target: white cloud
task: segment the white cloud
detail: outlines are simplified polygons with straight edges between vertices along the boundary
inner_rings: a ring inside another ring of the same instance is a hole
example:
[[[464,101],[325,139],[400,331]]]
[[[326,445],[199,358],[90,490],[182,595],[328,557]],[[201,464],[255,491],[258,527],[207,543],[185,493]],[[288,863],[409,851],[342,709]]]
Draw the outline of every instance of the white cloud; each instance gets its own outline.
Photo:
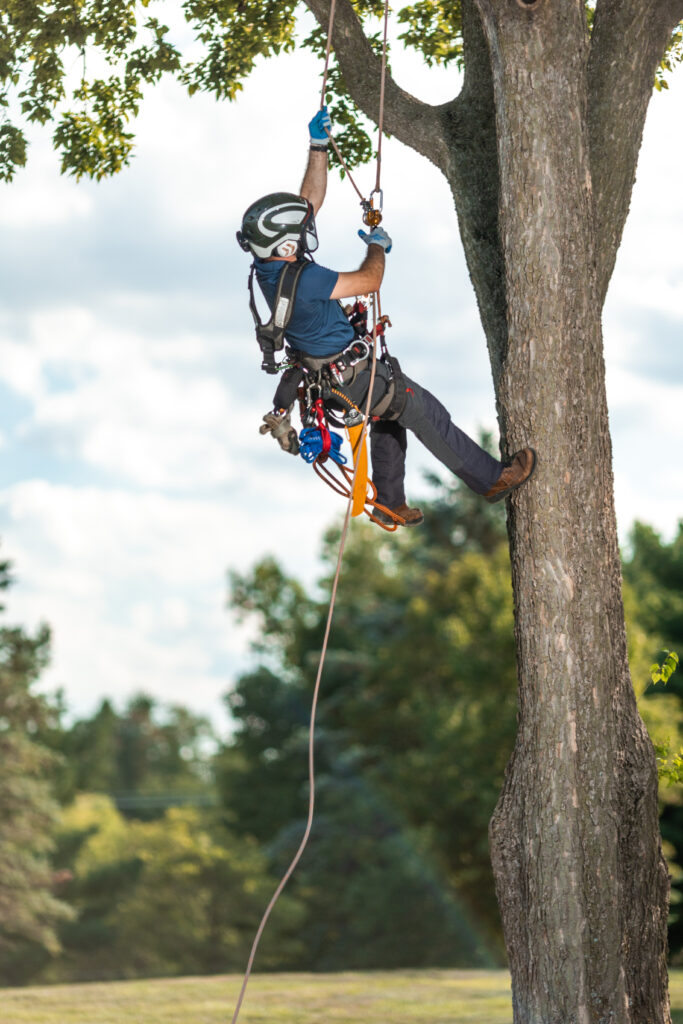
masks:
[[[0,370],[1,378],[5,384],[18,394],[36,401],[43,395],[43,382],[41,362],[36,352],[28,348],[20,342],[5,338],[0,338]]]
[[[54,486],[42,481],[26,481],[0,493],[3,548],[14,560],[19,581],[10,606],[13,618],[33,624],[44,618],[54,627],[54,667],[46,683],[65,683],[71,701],[82,710],[92,704],[94,694],[122,694],[143,688],[164,700],[183,700],[198,709],[217,711],[221,694],[228,688],[231,672],[245,652],[246,634],[230,622],[225,609],[225,568],[228,564],[246,566],[260,551],[260,538],[245,515],[228,529],[222,502],[172,500],[159,494]]]
[[[234,476],[234,464],[226,438],[231,418],[230,397],[225,384],[201,366],[202,338],[179,338],[170,346],[148,346],[145,337],[112,329],[88,310],[70,308],[34,316],[29,322],[29,336],[21,342],[0,341],[1,380],[34,403],[33,415],[21,425],[23,436],[41,436],[62,454],[78,457],[95,468],[113,473],[140,485],[187,488],[202,483],[210,485],[226,482]],[[190,360],[190,349],[195,355],[194,366]]]
[[[30,148],[28,168],[18,172],[20,185],[2,183],[0,187],[5,193],[4,200],[0,205],[0,228],[50,227],[67,224],[77,219],[84,219],[92,212],[94,205],[93,198],[87,189],[76,190],[68,179],[58,178],[56,174],[57,159],[48,146],[39,144]],[[39,253],[36,253],[36,269],[39,265]]]
[[[279,555],[290,570],[311,578],[315,572],[316,536],[344,507],[332,493],[320,488],[308,466],[292,459],[292,467],[247,482],[238,502],[227,496],[211,500],[170,497],[160,493],[52,485],[43,480],[29,480],[0,491],[0,529],[4,553],[14,561],[18,582],[10,600],[11,619],[33,626],[44,619],[54,628],[54,668],[45,676],[47,686],[64,685],[76,710],[89,710],[97,694],[124,695],[143,688],[163,700],[177,700],[220,717],[220,698],[245,660],[251,627],[238,627],[225,609],[227,566],[244,571],[268,550]],[[302,544],[290,542],[304,533]]]

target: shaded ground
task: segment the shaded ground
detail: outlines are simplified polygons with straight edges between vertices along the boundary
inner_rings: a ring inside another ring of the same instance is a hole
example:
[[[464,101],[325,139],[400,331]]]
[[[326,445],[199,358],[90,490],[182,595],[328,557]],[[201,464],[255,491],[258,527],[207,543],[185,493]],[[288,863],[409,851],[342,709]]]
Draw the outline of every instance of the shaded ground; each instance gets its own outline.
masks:
[[[240,1017],[240,1024],[467,1024],[511,1024],[512,1015],[507,971],[410,971],[325,974],[286,974],[253,976]],[[206,1024],[229,1024],[242,978],[227,977],[164,979],[0,990],[0,1016],[4,1024]],[[671,977],[671,993],[674,1024],[683,1024],[683,971],[674,971]]]

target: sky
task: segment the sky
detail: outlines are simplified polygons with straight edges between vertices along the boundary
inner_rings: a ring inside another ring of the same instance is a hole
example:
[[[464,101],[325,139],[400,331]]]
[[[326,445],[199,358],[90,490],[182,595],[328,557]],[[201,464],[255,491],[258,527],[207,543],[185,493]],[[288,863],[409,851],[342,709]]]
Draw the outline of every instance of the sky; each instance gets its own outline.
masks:
[[[246,299],[247,258],[234,241],[243,210],[253,199],[274,190],[298,190],[307,155],[308,121],[318,107],[321,69],[312,55],[298,51],[258,65],[235,105],[187,94],[171,81],[149,91],[136,127],[137,143],[132,166],[101,184],[63,178],[47,130],[32,133],[28,167],[0,193],[0,553],[13,561],[16,582],[3,620],[33,628],[45,620],[53,628],[53,659],[42,686],[63,689],[72,716],[88,715],[105,695],[120,704],[139,690],[210,716],[221,731],[230,727],[221,699],[250,660],[251,626],[237,623],[227,608],[227,570],[245,571],[267,553],[277,556],[287,570],[310,582],[316,578],[321,533],[343,513],[343,502],[319,482],[310,468],[258,433],[261,417],[270,407],[274,380],[262,373]],[[651,102],[631,210],[604,314],[608,391],[614,451],[617,514],[622,544],[636,518],[650,523],[669,539],[683,513],[683,345],[683,213],[680,202],[680,169],[683,164],[683,75]],[[464,430],[497,429],[486,346],[464,262],[449,187],[435,168],[393,139],[383,147],[384,223],[394,240],[381,296],[394,324],[388,342],[408,373],[438,395]],[[354,270],[363,256],[357,199],[350,185],[333,174],[319,222],[319,263],[341,270]],[[433,72],[396,49],[393,60],[397,81],[428,102],[444,102],[460,89],[457,71]],[[413,503],[429,493],[423,474],[438,467],[415,440],[409,446],[408,497]],[[372,168],[356,175],[365,192],[374,184]]]

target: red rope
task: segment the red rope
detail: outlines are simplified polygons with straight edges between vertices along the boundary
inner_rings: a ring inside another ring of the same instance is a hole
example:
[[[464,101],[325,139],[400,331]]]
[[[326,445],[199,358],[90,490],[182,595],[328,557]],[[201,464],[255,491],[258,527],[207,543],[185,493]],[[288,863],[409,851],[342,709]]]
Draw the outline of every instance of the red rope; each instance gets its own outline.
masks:
[[[315,402],[313,406],[319,430],[320,430],[322,442],[322,451],[323,461],[327,456],[331,450],[332,442],[331,435],[326,423],[322,398],[318,398]]]

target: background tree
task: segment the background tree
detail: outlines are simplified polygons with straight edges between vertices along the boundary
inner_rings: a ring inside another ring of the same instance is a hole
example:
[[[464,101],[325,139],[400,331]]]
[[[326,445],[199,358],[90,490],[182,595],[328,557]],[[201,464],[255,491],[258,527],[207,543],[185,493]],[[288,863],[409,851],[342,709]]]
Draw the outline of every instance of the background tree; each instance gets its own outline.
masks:
[[[31,691],[49,659],[50,633],[44,625],[32,636],[20,628],[2,625],[0,629],[0,980],[7,982],[21,980],[32,969],[36,956],[56,954],[59,949],[56,928],[60,921],[69,916],[69,907],[55,896],[55,875],[50,860],[58,808],[52,797],[49,776],[56,763],[56,757],[36,740],[36,733],[52,716],[53,712],[47,700]],[[11,585],[10,563],[0,562],[0,593]]]
[[[400,823],[400,844],[421,860],[453,918],[425,897],[420,920],[436,943],[421,939],[417,963],[503,962],[501,935],[488,854],[487,827],[514,742],[516,689],[512,597],[502,509],[481,506],[466,488],[431,477],[435,498],[425,503],[424,529],[388,539],[358,528],[351,536],[338,596],[338,613],[330,643],[328,669],[319,707],[316,756],[321,788],[312,850],[291,882],[308,908],[309,964],[341,969],[356,965],[349,936],[357,925],[375,936],[373,947],[364,951],[362,936],[354,938],[363,963],[382,967],[397,963],[376,939],[400,931],[391,900],[375,933],[369,929],[367,900],[364,913],[346,914],[348,880],[352,874],[360,892],[383,855],[382,844],[394,831],[381,827],[381,819]],[[310,701],[327,604],[284,574],[275,561],[265,559],[243,576],[232,575],[232,601],[241,613],[256,618],[260,665],[242,677],[227,699],[238,728],[217,759],[218,784],[231,828],[258,838],[271,852],[272,863],[279,868],[301,830],[305,799],[304,773]],[[628,582],[625,587],[630,657],[642,712],[652,737],[677,749],[682,743],[683,708],[674,693],[648,692],[649,668],[661,639],[638,619],[639,593],[651,591],[647,579],[637,590]],[[336,532],[331,532],[324,545],[322,594],[336,562]],[[471,943],[465,946],[446,927],[458,918],[467,922]],[[327,921],[338,942],[330,947],[320,937]],[[665,785],[661,791],[667,806],[675,796]],[[672,846],[673,869],[683,858]],[[336,867],[341,858],[345,863],[344,882]],[[364,857],[354,856],[354,845],[364,847]],[[376,816],[374,831],[361,826]],[[385,864],[388,893],[391,869]]]
[[[667,544],[650,525],[635,523],[630,538],[630,553],[624,564],[624,577],[628,590],[633,595],[632,616],[649,639],[647,655],[650,662],[662,662],[662,650],[672,650],[683,654],[683,523],[679,523],[677,535]],[[680,671],[674,673],[665,689],[660,686],[649,686],[648,705],[657,711],[661,723],[658,734],[661,744],[675,752],[683,747],[674,725],[680,720],[683,709],[683,678]],[[683,794],[681,786],[662,791],[663,805],[661,819],[662,834],[672,851],[671,856],[677,865],[683,864]],[[669,928],[670,951],[674,962],[680,962],[683,951],[683,879],[679,868],[673,873],[671,918]]]
[[[274,921],[263,963],[275,969],[485,965],[504,962],[487,847],[487,824],[514,740],[515,686],[511,591],[502,509],[481,507],[464,488],[432,478],[437,493],[426,505],[425,529],[389,539],[369,528],[354,530],[339,594],[339,629],[334,631],[317,732],[318,814],[311,846]],[[299,841],[306,802],[304,774],[311,689],[326,612],[325,587],[308,592],[268,559],[232,581],[236,606],[258,622],[260,664],[243,677],[229,697],[238,728],[216,759],[224,819],[191,807],[165,814],[162,807],[117,811],[106,789],[120,795],[115,740],[132,717],[142,731],[141,750],[157,751],[157,723],[168,723],[168,713],[138,696],[121,713],[105,702],[91,717],[63,727],[59,716],[67,710],[50,702],[32,734],[64,753],[57,780],[95,781],[101,793],[80,793],[51,827],[53,878],[76,916],[57,927],[62,952],[55,958],[38,939],[22,939],[0,951],[0,978],[9,983],[212,972],[243,960],[265,898]],[[625,604],[629,621],[629,655],[640,694],[647,690],[648,668],[663,642],[677,635],[679,538],[667,545],[649,528],[638,523],[625,569]],[[651,737],[679,749],[683,709],[674,678],[666,691],[652,687],[639,700]],[[664,824],[675,879],[680,879],[680,789],[663,788]],[[140,786],[167,800],[166,778],[153,775],[161,757],[151,753],[137,760]],[[331,573],[336,559],[336,530],[325,541],[322,573]],[[673,953],[680,947],[677,905],[671,929]],[[202,749],[200,778],[213,773],[209,754]],[[181,709],[174,709],[170,720],[187,721]]]
[[[466,77],[459,97],[432,107],[387,81],[386,130],[436,163],[452,188],[463,243],[488,343],[505,454],[532,442],[542,454],[536,481],[509,502],[520,707],[518,738],[491,829],[493,862],[512,973],[515,1021],[534,1019],[649,1021],[662,1024],[669,1018],[665,961],[668,881],[657,828],[657,781],[654,753],[639,716],[629,676],[612,489],[611,454],[604,382],[601,312],[626,218],[647,107],[657,72],[683,14],[683,0],[474,0],[418,2],[399,9],[405,40],[432,61],[462,61]],[[185,64],[156,19],[143,20],[146,44],[138,36],[135,0],[48,8],[10,0],[3,18],[0,73],[28,119],[47,121],[64,94],[63,47],[100,49],[113,65],[111,77],[80,82],[75,91],[75,108],[62,113],[55,134],[65,170],[102,176],[126,162],[132,141],[126,122],[138,111],[143,84],[175,72],[189,87],[232,98],[257,57],[294,45],[295,0],[188,0],[183,9],[203,48],[197,59]],[[378,0],[339,0],[333,40],[339,67],[331,82],[340,91],[336,120],[352,120],[348,96],[374,120],[378,112],[379,64],[367,19],[381,8]],[[26,158],[21,129],[6,120],[0,135],[6,177]],[[306,0],[321,26],[326,26],[331,0]]]
[[[211,815],[196,808],[173,808],[153,821],[127,820],[104,794],[82,794],[64,811],[58,833],[58,863],[69,878],[62,891],[76,911],[75,919],[61,927],[62,957],[48,965],[41,978],[52,981],[108,979],[156,975],[205,974],[242,969],[263,907],[276,883],[266,870],[265,859],[254,840],[237,838],[219,825]],[[291,967],[301,947],[297,936],[302,908],[288,895],[272,932],[264,941],[264,967]]]
[[[70,802],[78,792],[105,793],[115,798],[118,807],[130,816],[157,817],[169,806],[180,803],[210,804],[215,800],[211,759],[215,746],[215,736],[207,719],[177,705],[167,706],[144,694],[137,694],[118,712],[106,698],[90,717],[79,719],[45,736],[45,741],[63,755],[60,788],[62,802]]]
[[[487,828],[513,742],[515,723],[515,680],[509,560],[501,508],[482,508],[463,488],[432,480],[438,493],[426,506],[426,529],[404,536],[379,539],[373,529],[354,531],[348,544],[320,706],[316,757],[319,776],[327,781],[319,805],[328,835],[345,832],[336,818],[344,791],[362,823],[376,816],[402,825],[405,848],[415,850],[406,867],[412,871],[419,851],[429,885],[438,883],[442,902],[420,916],[428,933],[419,943],[423,963],[445,963],[446,933],[452,935],[451,963],[501,962],[502,947],[488,851]],[[262,664],[240,679],[227,700],[238,725],[234,735],[217,760],[217,777],[230,826],[278,849],[304,811],[302,791],[311,694],[327,610],[326,597],[314,597],[267,558],[245,576],[232,575],[232,605],[256,620]],[[325,596],[335,563],[338,534],[334,529],[324,542],[322,592]],[[343,887],[331,867],[324,885],[317,883],[325,904],[344,903]],[[451,907],[471,925],[469,944],[453,936]],[[393,918],[402,908],[390,899],[383,912],[386,933],[405,932]],[[292,883],[310,896],[308,857]],[[393,966],[398,960],[381,960],[377,941],[363,956],[375,966]],[[369,859],[346,852],[357,874],[372,873]],[[319,928],[316,899],[311,898],[312,928]],[[323,951],[316,941],[308,952],[316,964]],[[320,879],[325,870],[317,857],[315,872]],[[373,855],[377,861],[384,855],[379,844]],[[415,887],[409,873],[403,885]],[[349,967],[346,958],[335,966]]]

